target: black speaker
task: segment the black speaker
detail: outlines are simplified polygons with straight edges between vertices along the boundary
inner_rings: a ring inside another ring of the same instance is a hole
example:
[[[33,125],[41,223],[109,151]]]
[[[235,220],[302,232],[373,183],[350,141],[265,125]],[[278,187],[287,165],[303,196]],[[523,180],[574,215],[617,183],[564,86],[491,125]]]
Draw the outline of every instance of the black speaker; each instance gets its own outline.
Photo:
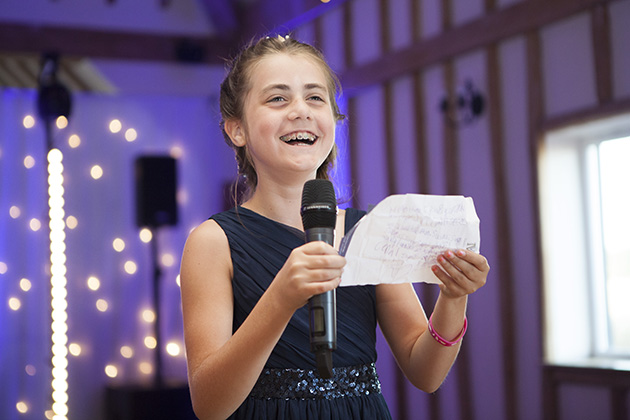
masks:
[[[176,170],[176,160],[169,156],[141,156],[136,159],[135,164],[136,199],[136,223],[138,227],[156,227],[168,225],[176,225],[178,220],[178,214],[176,198],[177,183]]]

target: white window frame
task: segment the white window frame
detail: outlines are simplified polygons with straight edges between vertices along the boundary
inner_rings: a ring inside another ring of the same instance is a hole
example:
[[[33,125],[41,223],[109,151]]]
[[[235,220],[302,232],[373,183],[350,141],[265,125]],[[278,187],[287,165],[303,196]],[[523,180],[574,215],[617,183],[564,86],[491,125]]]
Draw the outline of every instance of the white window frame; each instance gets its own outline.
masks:
[[[599,185],[585,171],[597,163],[597,145],[603,141],[623,137],[630,136],[630,113],[619,115],[551,131],[545,135],[539,157],[539,194],[541,229],[543,275],[544,335],[544,355],[546,364],[567,365],[603,365],[630,370],[630,354],[616,353],[609,348],[609,343],[603,248],[601,241],[601,217],[599,205]]]

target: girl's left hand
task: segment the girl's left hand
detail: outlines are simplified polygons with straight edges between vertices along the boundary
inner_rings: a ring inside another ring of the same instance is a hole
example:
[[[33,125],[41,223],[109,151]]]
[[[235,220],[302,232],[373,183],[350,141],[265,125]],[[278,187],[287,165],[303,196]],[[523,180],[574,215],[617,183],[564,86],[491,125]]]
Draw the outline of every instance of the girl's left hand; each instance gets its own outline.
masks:
[[[490,268],[486,258],[479,254],[462,249],[454,251],[447,251],[438,256],[438,264],[431,267],[433,272],[441,282],[439,286],[443,295],[452,298],[459,298],[471,294],[483,286],[486,282],[487,276]]]

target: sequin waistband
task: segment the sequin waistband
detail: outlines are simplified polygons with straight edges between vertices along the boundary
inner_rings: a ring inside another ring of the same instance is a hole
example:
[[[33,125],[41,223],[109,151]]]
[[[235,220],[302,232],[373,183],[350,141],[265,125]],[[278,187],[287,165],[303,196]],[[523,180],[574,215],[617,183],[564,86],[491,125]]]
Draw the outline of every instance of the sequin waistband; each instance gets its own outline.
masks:
[[[326,399],[346,397],[364,396],[381,393],[381,387],[374,363],[366,365],[333,368],[333,378],[327,379],[321,378],[315,370],[291,369],[274,369],[270,368],[263,370],[249,397],[260,399]]]

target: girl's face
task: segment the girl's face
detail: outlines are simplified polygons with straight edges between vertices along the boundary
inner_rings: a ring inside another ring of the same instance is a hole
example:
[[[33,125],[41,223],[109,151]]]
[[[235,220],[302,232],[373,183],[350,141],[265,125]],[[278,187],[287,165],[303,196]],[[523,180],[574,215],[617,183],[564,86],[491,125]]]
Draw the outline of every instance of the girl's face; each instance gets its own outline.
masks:
[[[244,101],[244,117],[242,121],[225,122],[233,142],[238,146],[246,146],[257,173],[259,181],[266,176],[278,177],[295,176],[297,171],[310,178],[314,178],[317,170],[329,154],[334,144],[335,128],[336,124],[329,98],[326,76],[320,66],[312,59],[306,56],[277,53],[261,59],[251,70],[249,79],[250,89]]]

